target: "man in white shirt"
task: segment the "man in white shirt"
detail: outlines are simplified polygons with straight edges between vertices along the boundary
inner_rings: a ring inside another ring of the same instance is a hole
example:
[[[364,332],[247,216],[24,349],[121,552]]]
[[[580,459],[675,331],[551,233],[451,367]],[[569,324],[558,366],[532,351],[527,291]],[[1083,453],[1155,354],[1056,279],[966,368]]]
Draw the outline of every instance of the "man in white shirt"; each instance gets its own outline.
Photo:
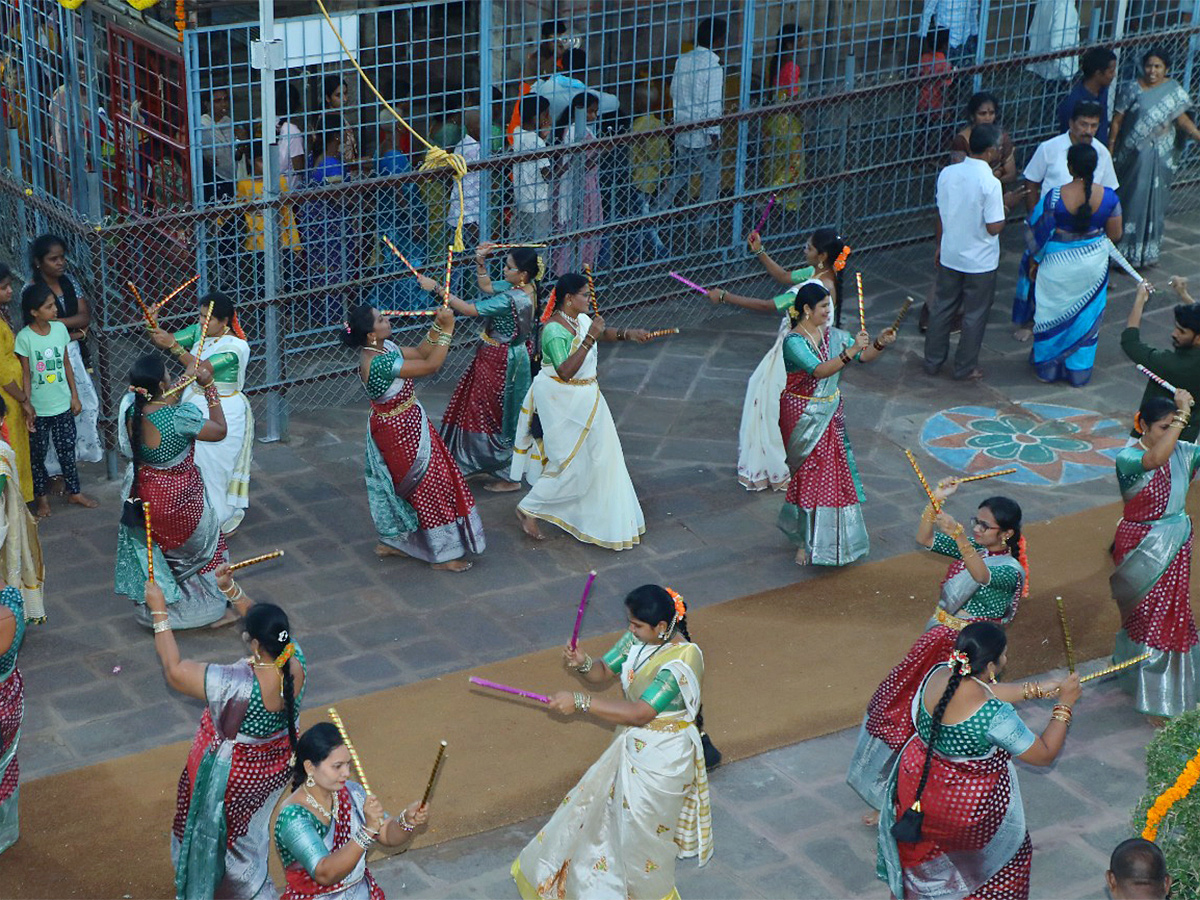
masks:
[[[950,46],[947,56],[950,62],[957,67],[975,63],[980,17],[980,0],[925,0],[917,34],[924,37],[932,27],[947,29],[950,33]]]
[[[726,35],[726,22],[718,17],[701,21],[697,29],[695,47],[678,58],[670,85],[673,104],[673,124],[679,125],[721,117],[723,111],[724,73],[718,53],[723,48]],[[675,134],[672,171],[654,202],[655,212],[661,212],[672,206],[681,190],[698,171],[702,175],[700,202],[712,202],[717,198],[720,182],[720,127],[714,123],[698,129]],[[703,218],[710,218],[715,213],[707,212]]]
[[[1072,111],[1067,132],[1040,143],[1023,172],[1025,183],[1025,200],[1031,223],[1037,217],[1041,202],[1055,188],[1061,187],[1072,180],[1067,165],[1067,152],[1072,145],[1080,143],[1089,144],[1097,151],[1098,160],[1093,183],[1117,190],[1119,184],[1109,150],[1095,136],[1100,126],[1102,109],[1098,102],[1080,99],[1075,105]],[[1019,326],[1013,335],[1019,341],[1028,341],[1032,336],[1035,299],[1035,286],[1029,279],[1029,255],[1028,250],[1021,259],[1013,305],[1012,321]]]
[[[518,162],[513,165],[514,207],[511,225],[513,240],[543,242],[550,234],[552,222],[552,197],[551,180],[554,174],[550,157],[542,157]],[[521,126],[512,132],[512,149],[514,153],[525,153],[546,149],[552,125],[548,100],[532,92],[521,101]]]
[[[234,197],[234,183],[248,176],[243,148],[238,147],[238,142],[249,140],[249,134],[244,125],[235,127],[230,111],[231,105],[229,88],[217,87],[212,89],[211,94],[202,96],[202,106],[208,106],[202,113],[197,134],[205,167],[204,176],[206,199]]]
[[[995,125],[985,123],[973,127],[966,159],[942,169],[936,184],[937,214],[935,236],[937,242],[935,295],[925,340],[924,367],[926,374],[936,375],[948,357],[951,322],[957,312],[962,311],[961,333],[954,361],[953,374],[956,379],[982,379],[978,360],[988,316],[993,301],[1000,248],[998,236],[1005,226],[1006,207],[1020,200],[1021,190],[1005,196],[991,168],[1000,162],[1000,131]]]

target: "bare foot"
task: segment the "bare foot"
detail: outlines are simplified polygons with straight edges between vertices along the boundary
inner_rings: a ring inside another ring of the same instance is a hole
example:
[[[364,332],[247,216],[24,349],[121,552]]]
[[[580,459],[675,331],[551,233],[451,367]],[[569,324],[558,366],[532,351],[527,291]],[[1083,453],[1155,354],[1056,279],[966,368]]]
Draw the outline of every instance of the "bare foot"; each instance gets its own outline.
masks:
[[[239,617],[233,608],[227,608],[223,616],[208,627],[214,629],[218,629],[234,623],[238,621]]]
[[[76,493],[71,495],[67,498],[69,503],[90,509],[98,507],[98,502],[82,493]]]
[[[795,563],[799,566],[803,567],[809,565],[809,558],[805,548],[802,547],[797,550],[795,557]]]
[[[489,482],[484,485],[484,490],[493,493],[501,493],[514,492],[520,490],[522,486],[520,482],[497,479]]]
[[[546,538],[541,534],[536,520],[526,515],[518,508],[516,511],[516,515],[521,525],[523,532],[528,536],[536,540],[541,541]]]
[[[46,518],[52,515],[48,497],[44,495],[36,499],[36,506],[35,513],[38,518]]]
[[[398,549],[382,543],[377,543],[374,552],[376,556],[380,558],[393,557],[398,557],[411,558],[409,555]]]
[[[1027,342],[1033,337],[1033,332],[1031,328],[1026,327],[1022,327],[1013,332],[1013,338],[1019,342]]]
[[[463,572],[471,568],[474,563],[462,559],[458,559],[438,564],[431,564],[432,569],[437,570],[455,572]]]
[[[880,812],[875,811],[864,815],[863,815],[861,820],[863,825],[869,827],[877,827],[880,819]]]

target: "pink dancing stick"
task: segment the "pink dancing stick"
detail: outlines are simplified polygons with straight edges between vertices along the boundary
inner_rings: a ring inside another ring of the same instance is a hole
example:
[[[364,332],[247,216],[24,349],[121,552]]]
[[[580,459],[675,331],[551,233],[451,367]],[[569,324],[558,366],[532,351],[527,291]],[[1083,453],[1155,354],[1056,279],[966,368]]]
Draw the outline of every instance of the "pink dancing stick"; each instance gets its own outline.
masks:
[[[761,236],[762,230],[766,223],[773,206],[776,201],[776,195],[772,194],[769,199],[769,201],[755,229],[756,232]]]
[[[704,288],[697,284],[682,276],[678,273],[674,271],[670,271],[669,276],[698,292],[707,295],[708,291]]]
[[[473,684],[507,693],[525,697],[544,703],[549,703],[549,697],[476,677],[472,676],[468,679]]]
[[[589,593],[597,574],[595,570],[590,570],[579,605],[570,644],[572,650],[576,649],[578,637],[582,621],[587,604]]]
[[[1136,364],[1136,369],[1158,385],[1169,391],[1173,395],[1178,389],[1172,384],[1159,376],[1141,364]]]
[[[415,276],[420,277],[420,273],[404,256],[386,235],[380,234],[380,238],[391,251],[410,271]]]

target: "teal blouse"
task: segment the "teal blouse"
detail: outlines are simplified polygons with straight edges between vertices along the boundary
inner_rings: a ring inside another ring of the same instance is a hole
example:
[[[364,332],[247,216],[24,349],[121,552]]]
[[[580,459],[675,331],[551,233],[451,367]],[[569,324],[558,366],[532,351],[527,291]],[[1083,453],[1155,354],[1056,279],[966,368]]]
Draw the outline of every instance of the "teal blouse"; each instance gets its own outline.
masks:
[[[1016,757],[1028,750],[1036,740],[1036,736],[1021,720],[1012,704],[989,697],[979,709],[962,722],[942,725],[933,749],[947,756],[970,757],[982,756],[995,745]],[[932,717],[925,707],[924,700],[925,685],[921,692],[922,698],[918,705],[916,728],[923,741],[928,742],[932,724]],[[934,668],[930,674],[942,668],[944,664]]]
[[[402,353],[398,351],[394,351],[377,355],[370,361],[366,386],[367,395],[372,399],[377,399],[382,396],[388,391],[399,374],[404,362]]]
[[[659,671],[651,684],[638,699],[647,703],[659,714],[669,711],[674,712],[685,710],[685,706],[678,683],[673,674],[664,669]],[[623,666],[631,650],[647,646],[636,640],[631,632],[626,631],[621,638],[602,658],[609,669],[619,677]],[[638,662],[645,658],[646,664],[652,664],[653,653],[642,650],[638,655]]]
[[[1011,558],[1011,565],[989,566],[991,577],[988,584],[979,586],[961,610],[973,618],[989,618],[1002,619],[1009,615],[1015,596],[1023,581],[1023,572],[1018,561]],[[931,552],[957,559],[963,558],[957,542],[949,536],[939,532],[935,534]],[[971,544],[982,555],[987,552],[971,538]]]
[[[493,294],[484,296],[474,303],[477,314],[488,321],[485,330],[490,337],[502,343],[511,344],[522,340],[529,334],[532,324],[532,302],[522,289],[512,287],[507,281],[493,282]]]
[[[4,654],[0,655],[0,677],[6,677],[15,667],[19,650],[27,628],[25,616],[23,596],[18,588],[6,585],[0,593],[0,603],[11,611],[15,618],[16,628],[14,638],[10,647]]]
[[[139,462],[161,467],[172,465],[187,451],[206,421],[202,412],[191,403],[179,403],[154,410],[144,416],[159,430],[160,440],[158,447],[150,448],[144,444],[140,444]],[[127,419],[132,417],[133,410],[131,405],[127,411]]]
[[[287,805],[279,814],[275,826],[275,842],[284,868],[297,862],[312,876],[317,866],[330,852],[324,842],[331,825],[324,823],[310,810],[299,804]]]
[[[287,727],[287,715],[286,706],[278,711],[269,711],[264,707],[259,680],[254,678],[252,692],[245,716],[238,731],[251,737],[262,738],[275,734]],[[306,678],[294,700],[295,709],[299,710],[307,685]],[[295,657],[300,663],[302,670],[306,675],[306,659],[298,643],[295,652]]]

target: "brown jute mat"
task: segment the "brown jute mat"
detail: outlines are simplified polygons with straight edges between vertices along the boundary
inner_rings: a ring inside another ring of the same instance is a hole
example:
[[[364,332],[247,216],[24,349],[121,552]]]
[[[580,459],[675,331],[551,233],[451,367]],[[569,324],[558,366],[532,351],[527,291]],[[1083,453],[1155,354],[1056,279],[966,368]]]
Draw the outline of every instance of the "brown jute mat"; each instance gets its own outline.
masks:
[[[804,584],[732,600],[695,611],[690,628],[706,655],[705,712],[709,733],[730,761],[857,724],[874,687],[911,646],[935,605],[945,565],[941,558],[920,551],[827,573]],[[421,796],[440,739],[449,740],[447,759],[434,798],[433,825],[416,846],[448,840],[548,813],[610,740],[612,730],[588,721],[552,719],[539,705],[468,686],[470,674],[544,693],[577,684],[562,670],[560,650],[550,650],[337,703],[375,789],[391,812]],[[0,893],[10,898],[174,896],[168,841],[177,781],[188,747],[179,743],[26,783],[21,788],[21,840],[0,857]],[[1113,504],[1027,528],[1032,590],[1010,630],[1010,679],[1063,665],[1065,655],[1053,598],[1064,596],[1078,660],[1109,655],[1119,622],[1107,587],[1111,566],[1107,551],[1121,507]],[[613,636],[585,642],[593,656],[606,651]],[[325,717],[324,708],[305,711],[305,725]],[[596,609],[592,615],[621,616],[621,611]],[[313,679],[327,661],[313,660]]]

